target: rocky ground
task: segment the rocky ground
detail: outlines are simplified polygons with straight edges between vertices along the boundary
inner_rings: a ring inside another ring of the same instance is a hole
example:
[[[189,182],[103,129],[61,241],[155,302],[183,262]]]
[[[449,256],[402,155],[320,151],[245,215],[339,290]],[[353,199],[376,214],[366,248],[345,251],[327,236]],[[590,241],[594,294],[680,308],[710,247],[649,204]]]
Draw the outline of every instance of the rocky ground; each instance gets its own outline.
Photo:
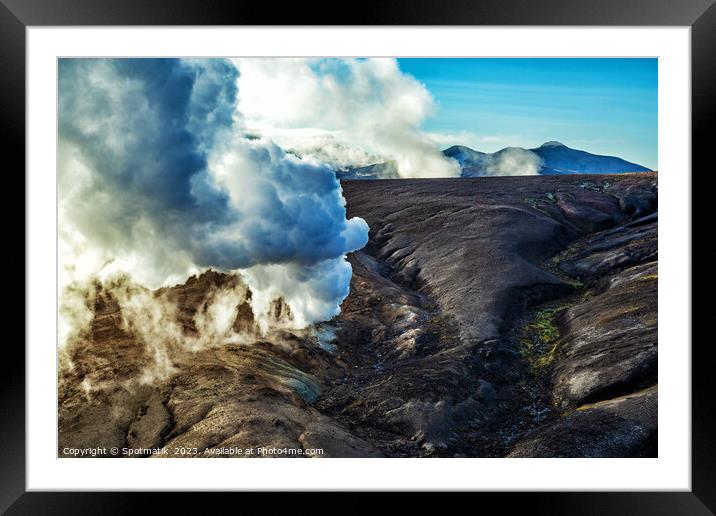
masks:
[[[61,373],[59,389],[59,454],[68,447],[160,448],[163,456],[214,456],[225,447],[282,447],[300,450],[323,449],[323,457],[484,456],[587,457],[656,456],[657,450],[657,173],[590,176],[586,175],[429,180],[344,181],[348,215],[365,217],[371,227],[369,246],[349,257],[355,275],[340,317],[310,332],[275,331],[253,342],[209,346],[197,351],[172,350],[170,375],[147,383],[134,381],[151,355],[120,323],[122,315],[110,295],[98,295],[90,335],[67,350],[74,368]],[[208,291],[232,279],[212,271],[163,293],[177,301],[184,330],[191,334],[193,317]],[[242,306],[235,325],[252,325],[251,310]]]

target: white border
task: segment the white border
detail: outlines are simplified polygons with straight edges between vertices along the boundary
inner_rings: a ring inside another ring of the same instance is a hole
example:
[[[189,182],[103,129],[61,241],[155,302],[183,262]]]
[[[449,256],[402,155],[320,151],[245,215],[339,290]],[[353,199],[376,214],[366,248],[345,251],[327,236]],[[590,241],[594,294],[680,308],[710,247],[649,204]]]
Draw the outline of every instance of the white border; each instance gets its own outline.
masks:
[[[27,74],[27,250],[27,490],[114,490],[348,489],[571,490],[690,490],[690,341],[690,27],[655,28],[601,27],[577,28],[532,27],[386,28],[44,28],[32,27],[27,30]],[[504,56],[659,56],[660,271],[659,288],[659,459],[393,459],[249,460],[175,459],[152,460],[110,459],[56,459],[55,292],[55,253],[56,57],[61,56],[98,56]]]

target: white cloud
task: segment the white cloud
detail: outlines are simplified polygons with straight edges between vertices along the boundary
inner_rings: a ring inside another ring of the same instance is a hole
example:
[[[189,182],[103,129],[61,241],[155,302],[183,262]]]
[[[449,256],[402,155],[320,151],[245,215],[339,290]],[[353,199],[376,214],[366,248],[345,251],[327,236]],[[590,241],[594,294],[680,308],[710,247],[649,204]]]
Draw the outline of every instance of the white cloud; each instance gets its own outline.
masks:
[[[241,73],[239,79],[239,110],[243,113],[248,130],[270,137],[283,147],[309,154],[311,149],[322,148],[316,155],[334,164],[362,166],[374,159],[395,162],[402,177],[447,177],[460,175],[454,161],[443,158],[432,139],[421,131],[420,126],[434,108],[433,99],[425,87],[410,75],[402,73],[394,59],[350,59],[246,58],[235,60]],[[331,147],[325,148],[326,141],[331,141]]]
[[[241,113],[236,110],[236,67],[226,60],[122,59],[73,59],[60,61],[59,108],[60,277],[64,296],[69,285],[87,285],[91,277],[105,281],[127,272],[132,281],[149,288],[183,282],[188,276],[205,269],[242,270],[251,281],[257,318],[261,318],[273,297],[284,297],[295,317],[292,324],[299,327],[334,316],[347,293],[352,271],[344,255],[365,245],[369,228],[361,218],[347,220],[341,186],[329,166],[293,157],[268,140],[246,140]],[[86,324],[87,315],[77,297],[66,300],[71,323]],[[226,326],[224,317],[212,317],[220,327]],[[65,328],[62,335],[70,336],[78,332]],[[274,272],[269,276],[258,274],[263,269]],[[133,295],[144,292],[139,288],[128,291]]]

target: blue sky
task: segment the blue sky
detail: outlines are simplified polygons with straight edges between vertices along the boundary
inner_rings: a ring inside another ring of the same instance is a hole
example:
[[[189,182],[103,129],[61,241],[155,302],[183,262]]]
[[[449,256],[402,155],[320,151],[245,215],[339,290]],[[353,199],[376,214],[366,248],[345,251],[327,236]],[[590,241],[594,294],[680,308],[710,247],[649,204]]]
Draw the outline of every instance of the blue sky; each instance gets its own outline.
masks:
[[[536,147],[548,140],[557,140],[569,146],[598,154],[614,155],[657,170],[657,67],[658,59],[609,58],[400,58],[400,69],[412,75],[427,87],[435,99],[438,111],[423,124],[426,132],[446,134],[464,140],[451,142],[491,152],[507,146]]]

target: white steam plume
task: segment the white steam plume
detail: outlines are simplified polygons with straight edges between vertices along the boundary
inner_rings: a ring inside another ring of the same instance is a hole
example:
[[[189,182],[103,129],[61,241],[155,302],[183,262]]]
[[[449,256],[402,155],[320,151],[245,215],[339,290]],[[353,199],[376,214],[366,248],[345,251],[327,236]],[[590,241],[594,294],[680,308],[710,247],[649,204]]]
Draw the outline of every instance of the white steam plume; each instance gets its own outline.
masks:
[[[290,148],[301,154],[312,154],[319,147],[318,157],[336,166],[362,166],[379,161],[395,161],[400,177],[448,177],[460,175],[459,165],[444,157],[432,139],[420,130],[421,124],[434,108],[433,99],[425,87],[411,76],[400,71],[396,60],[387,58],[353,59],[246,58],[236,60],[241,73],[239,80],[239,106],[249,128],[256,133],[270,137],[285,148]]]
[[[538,175],[542,164],[542,158],[533,152],[528,150],[517,147],[509,147],[497,152],[486,156],[484,162],[484,167],[485,175],[492,176]]]
[[[543,160],[540,156],[533,152],[519,147],[508,147],[491,154],[476,153],[477,155],[473,157],[461,158],[460,164],[464,169],[463,174],[469,176],[515,176],[538,175],[543,164]],[[457,157],[454,157],[456,164],[458,161]]]
[[[236,108],[238,70],[232,62],[220,59],[198,60],[154,59],[62,59],[59,65],[59,146],[60,288],[64,295],[95,277],[107,281],[123,271],[142,287],[153,288],[185,281],[186,277],[206,269],[241,270],[255,295],[251,302],[259,321],[275,297],[283,297],[294,316],[294,325],[301,326],[333,317],[347,294],[351,273],[345,254],[366,244],[368,226],[361,218],[346,220],[344,201],[339,183],[329,166],[300,159],[285,152],[269,141],[245,138],[242,115]],[[91,307],[63,299],[61,312],[70,314],[72,324],[87,320]],[[130,311],[135,294],[139,306],[145,306],[139,290],[120,303]],[[227,321],[216,313],[210,319],[220,326]],[[150,332],[151,328],[133,328],[139,334]],[[64,329],[64,338],[79,330]]]

